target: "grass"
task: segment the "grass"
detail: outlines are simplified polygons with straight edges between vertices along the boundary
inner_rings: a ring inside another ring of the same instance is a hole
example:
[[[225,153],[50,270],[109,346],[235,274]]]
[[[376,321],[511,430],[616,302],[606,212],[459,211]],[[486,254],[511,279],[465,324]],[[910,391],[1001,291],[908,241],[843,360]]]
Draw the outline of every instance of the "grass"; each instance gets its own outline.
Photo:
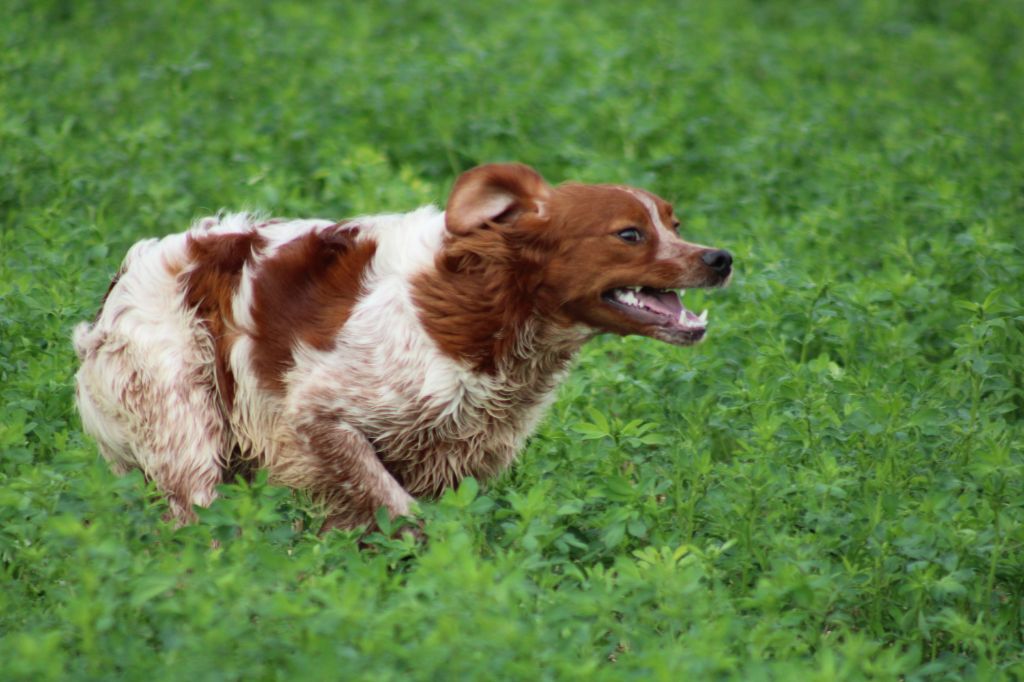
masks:
[[[1019,679],[1024,677],[1024,244],[1024,5],[1019,0],[657,3],[569,2],[71,2],[10,0],[0,32],[0,675],[4,679],[625,679]],[[443,201],[456,173],[479,162],[507,159],[532,163],[549,178],[630,183],[651,188],[683,208],[686,237],[732,249],[740,270],[731,290],[706,295],[712,326],[708,343],[687,351],[643,339],[602,339],[588,346],[542,427],[513,471],[482,489],[469,483],[421,509],[431,540],[424,546],[380,539],[375,551],[360,551],[350,535],[314,536],[315,512],[302,498],[264,483],[230,485],[197,525],[176,530],[159,519],[166,507],[137,475],[114,478],[83,435],[72,409],[70,327],[91,316],[124,251],[135,239],[182,229],[192,218],[225,207],[334,218]]]

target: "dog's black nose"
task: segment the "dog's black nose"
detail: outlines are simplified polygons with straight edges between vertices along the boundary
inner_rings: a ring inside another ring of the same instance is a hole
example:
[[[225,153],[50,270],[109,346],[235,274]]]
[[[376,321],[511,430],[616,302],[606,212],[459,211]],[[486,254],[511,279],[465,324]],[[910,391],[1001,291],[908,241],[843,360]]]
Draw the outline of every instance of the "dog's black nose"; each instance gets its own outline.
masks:
[[[727,273],[730,269],[733,261],[731,253],[726,250],[710,250],[705,252],[700,256],[703,262],[712,269],[721,274]]]

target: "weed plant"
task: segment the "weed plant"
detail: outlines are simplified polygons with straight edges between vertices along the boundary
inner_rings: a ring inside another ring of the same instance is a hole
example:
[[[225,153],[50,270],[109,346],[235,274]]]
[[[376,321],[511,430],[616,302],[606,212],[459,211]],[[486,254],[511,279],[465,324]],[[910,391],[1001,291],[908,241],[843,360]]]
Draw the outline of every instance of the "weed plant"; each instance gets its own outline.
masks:
[[[1018,0],[879,0],[645,3],[500,0],[492,2],[125,2],[7,0],[0,37],[0,678],[35,680],[490,679],[681,680],[1020,679],[1024,674],[1024,237],[1024,5]],[[515,159],[532,164],[550,179],[620,182],[651,188],[682,208],[685,237],[733,250],[739,270],[729,291],[688,294],[689,308],[710,308],[710,338],[697,349],[678,349],[640,338],[601,338],[587,347],[544,424],[512,471],[482,489],[471,480],[420,510],[430,540],[423,545],[378,536],[369,551],[345,532],[316,537],[317,512],[303,497],[265,482],[231,484],[197,524],[177,530],[160,518],[167,507],[139,475],[111,475],[73,413],[71,326],[91,317],[123,253],[136,239],[182,230],[194,218],[220,209],[259,208],[277,215],[340,217],[442,202],[457,173],[480,162]]]

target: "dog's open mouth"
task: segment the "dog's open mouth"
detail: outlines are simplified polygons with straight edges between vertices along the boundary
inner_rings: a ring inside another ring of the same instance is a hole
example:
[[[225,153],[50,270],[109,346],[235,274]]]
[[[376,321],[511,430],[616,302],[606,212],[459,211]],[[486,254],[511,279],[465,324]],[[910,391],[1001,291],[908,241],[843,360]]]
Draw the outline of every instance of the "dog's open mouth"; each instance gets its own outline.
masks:
[[[603,301],[616,310],[638,323],[660,327],[675,343],[693,343],[702,339],[707,329],[707,309],[698,315],[687,309],[682,303],[681,299],[686,290],[661,289],[643,286],[632,286],[613,289],[602,294]]]

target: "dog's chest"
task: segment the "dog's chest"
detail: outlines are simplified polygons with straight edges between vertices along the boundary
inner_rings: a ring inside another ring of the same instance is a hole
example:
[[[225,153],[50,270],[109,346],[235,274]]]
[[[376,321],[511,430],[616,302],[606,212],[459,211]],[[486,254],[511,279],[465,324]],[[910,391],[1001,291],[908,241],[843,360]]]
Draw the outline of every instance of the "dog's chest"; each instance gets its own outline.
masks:
[[[506,469],[527,440],[566,372],[572,356],[571,349],[531,354],[492,373],[477,372],[463,362],[443,354],[422,327],[405,285],[397,282],[382,282],[357,305],[331,353],[310,355],[299,367],[292,396],[294,405],[316,405],[319,412],[328,414],[361,432],[373,445],[384,464],[413,496],[435,495],[468,475],[484,479]]]
[[[373,432],[372,440],[382,460],[395,477],[414,495],[435,495],[467,476],[486,479],[506,469],[519,453],[552,399],[557,386],[564,374],[564,369],[560,368],[550,373],[513,377],[501,374],[451,386],[446,400],[424,400],[405,404],[403,417],[390,424],[374,424],[380,429]]]

